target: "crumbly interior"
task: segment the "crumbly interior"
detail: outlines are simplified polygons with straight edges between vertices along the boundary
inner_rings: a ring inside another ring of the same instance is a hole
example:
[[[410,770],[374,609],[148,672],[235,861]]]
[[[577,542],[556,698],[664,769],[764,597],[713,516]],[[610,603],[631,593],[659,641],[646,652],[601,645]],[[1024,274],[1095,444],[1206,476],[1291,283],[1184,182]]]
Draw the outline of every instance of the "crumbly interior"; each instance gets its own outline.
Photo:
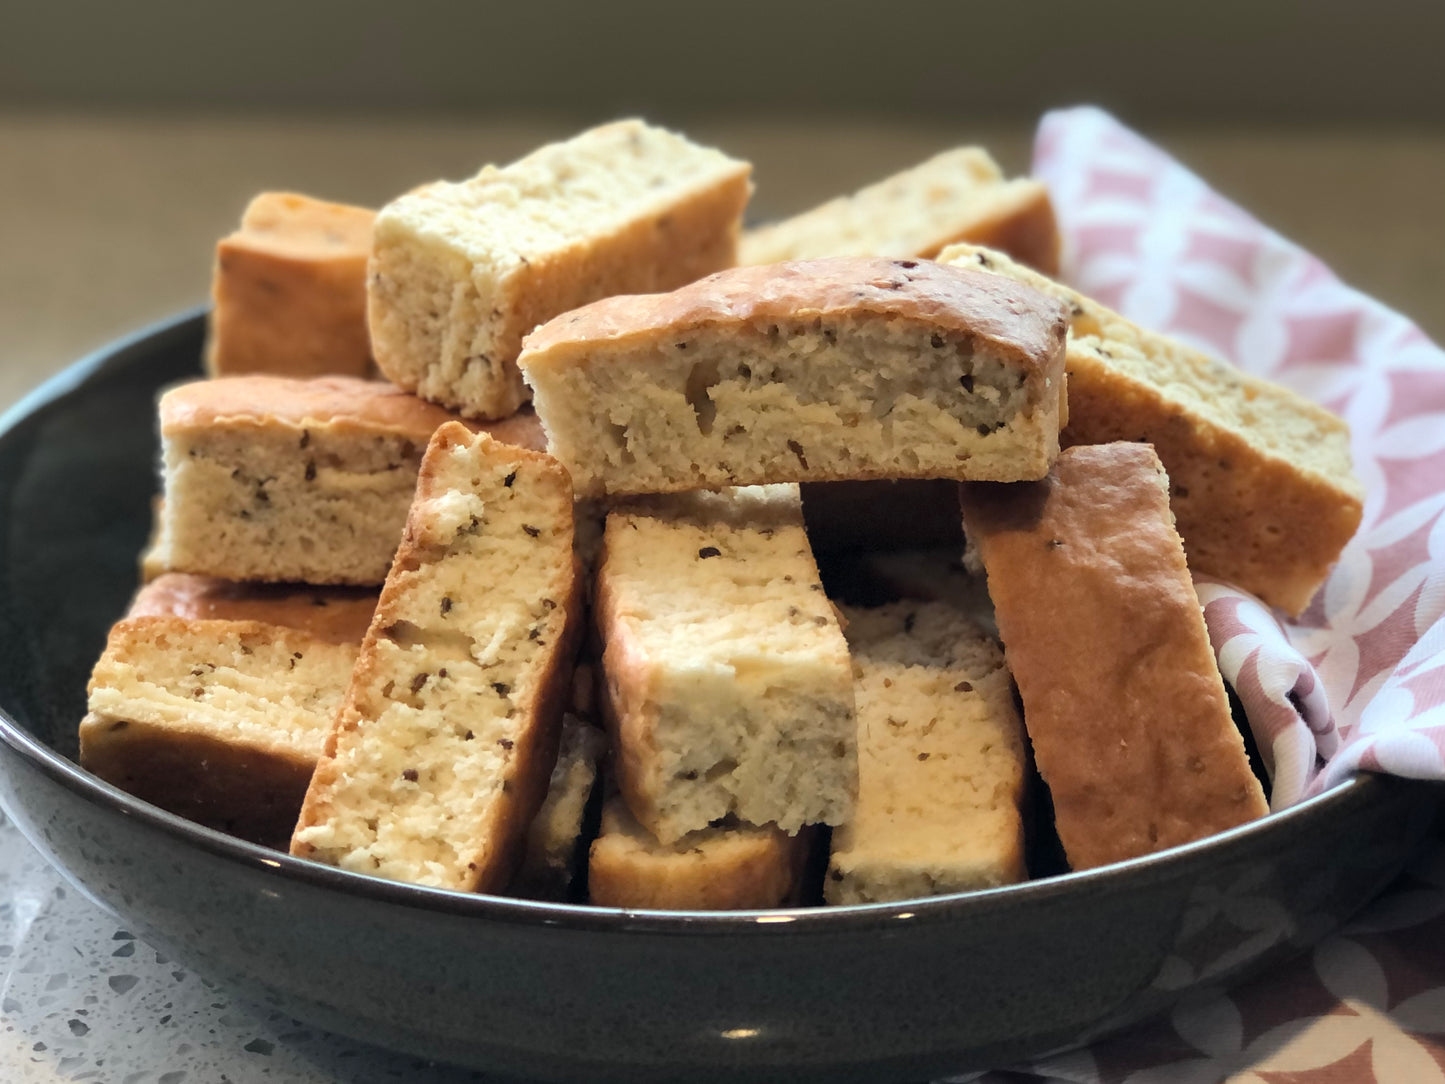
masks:
[[[1363,491],[1352,470],[1347,427],[1338,416],[1282,387],[1252,375],[1161,334],[1148,331],[1072,289],[1027,268],[994,251],[960,243],[941,252],[939,262],[978,267],[1014,278],[1070,305],[1070,346],[1082,340],[1084,351],[1069,351],[1068,367],[1071,375],[1080,363],[1108,369],[1152,387],[1211,424],[1243,435],[1260,449],[1289,460],[1353,492]]]
[[[1042,478],[1056,452],[1058,389],[1039,394],[1019,367],[981,349],[966,335],[941,333],[923,322],[870,315],[803,319],[754,325],[708,326],[619,345],[600,342],[567,346],[567,361],[528,369],[552,452],[567,465],[580,494],[628,494],[796,480],[935,477],[993,481]]]
[[[327,731],[342,701],[357,653],[357,645],[320,641],[302,632],[257,622],[145,617],[119,622],[91,678],[88,711],[103,720],[161,727],[312,760],[320,754]]]
[[[936,602],[901,602],[874,609],[845,608],[846,633],[852,653],[859,732],[859,799],[854,818],[834,832],[824,897],[831,903],[878,902],[996,886],[1024,879],[1021,801],[1027,768],[1022,724],[1013,699],[1012,682],[999,646],[950,606]]]
[[[955,245],[940,253],[940,262],[977,267],[1012,277],[1070,305],[1071,323],[1066,359],[1071,409],[1064,444],[1101,444],[1119,440],[1152,442],[1172,481],[1171,499],[1192,567],[1238,584],[1294,614],[1303,609],[1359,523],[1363,488],[1352,467],[1348,426],[1334,414],[1296,394],[1165,336],[1142,328],[1079,293],[1018,264],[999,253],[971,245]]]
[[[616,510],[608,517],[597,593],[608,699],[618,737],[618,769],[622,789],[639,820],[666,844],[731,813],[751,824],[774,823],[791,834],[809,822],[840,823],[851,813],[856,788],[856,735],[847,652],[835,613],[824,594],[804,531],[796,485],[661,497]]]
[[[526,850],[512,889],[515,894],[541,898],[564,898],[574,876],[585,810],[597,780],[600,761],[606,750],[605,735],[601,730],[572,715],[564,717],[557,760],[551,775],[546,796],[528,831]]]
[[[988,215],[1001,190],[1008,186],[996,162],[981,148],[960,148],[944,153],[844,197],[839,197],[787,220],[745,232],[740,247],[739,264],[753,265],[840,255],[930,257],[948,243],[963,238],[971,224]]]
[[[740,215],[749,193],[748,166],[666,131],[633,121],[596,128],[564,143],[546,146],[506,168],[487,167],[469,181],[425,185],[383,208],[377,221],[369,287],[371,332],[378,366],[400,385],[471,416],[502,417],[515,411],[528,394],[514,363],[524,334],[550,317],[612,293],[667,291],[734,262]]]
[[[254,197],[243,214],[240,236],[260,247],[304,259],[334,255],[366,255],[369,251],[375,212],[369,209],[324,201],[293,193],[267,192]]]
[[[557,717],[550,718],[560,654],[569,650],[568,622],[573,606],[572,498],[565,475],[549,460],[479,437],[471,443],[441,446],[434,440],[403,549],[379,605],[377,622],[363,647],[350,693],[333,734],[332,754],[320,764],[293,841],[294,851],[347,869],[420,884],[472,890],[485,876],[497,876],[498,853],[518,841],[536,807],[514,812],[511,790],[524,785],[542,759],[541,780],[555,755]]]
[[[260,424],[237,422],[169,433],[164,442],[165,495],[156,557],[166,568],[239,580],[325,584],[379,584],[384,580],[403,531],[423,448],[413,439],[393,433],[337,430],[327,426],[311,428],[274,421]]]
[[[591,846],[589,858],[589,901],[596,905],[636,908],[711,910],[778,907],[796,902],[801,872],[811,835],[790,836],[773,826],[726,825],[694,831],[669,844],[663,844],[637,822],[622,799],[614,797],[604,805],[599,836]]]

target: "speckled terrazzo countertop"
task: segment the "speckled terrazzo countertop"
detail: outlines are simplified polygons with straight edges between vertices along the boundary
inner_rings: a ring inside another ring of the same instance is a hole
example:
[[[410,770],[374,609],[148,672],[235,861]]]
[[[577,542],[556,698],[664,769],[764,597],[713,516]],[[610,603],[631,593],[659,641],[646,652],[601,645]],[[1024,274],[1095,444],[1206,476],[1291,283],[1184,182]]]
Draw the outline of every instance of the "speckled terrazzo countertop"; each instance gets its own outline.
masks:
[[[318,1032],[279,1013],[245,1003],[141,941],[63,880],[0,814],[0,1082],[18,1084],[92,1081],[101,1084],[379,1084],[398,1081],[444,1084],[484,1081],[485,1076],[391,1054]],[[1085,1050],[1011,1072],[959,1078],[979,1084],[1045,1084],[1133,1079],[1128,1066],[1149,1067],[1144,1080],[1239,1080],[1255,1084],[1287,1080],[1295,1084],[1424,1084],[1445,1079],[1445,922],[1445,837],[1439,835],[1392,888],[1350,924],[1305,955],[1225,997],[1184,1006],[1170,1018]],[[1306,1016],[1282,1036],[1241,1031],[1238,1015],[1281,1016],[1281,1006],[1310,1007]],[[1181,1048],[1175,1030],[1194,1040]]]
[[[0,813],[0,1081],[11,1084],[93,1081],[99,1084],[246,1084],[258,1080],[282,1084],[379,1084],[401,1080],[457,1084],[485,1079],[480,1074],[441,1067],[355,1044],[309,1028],[277,1012],[233,1001],[228,993],[135,937],[54,871]]]

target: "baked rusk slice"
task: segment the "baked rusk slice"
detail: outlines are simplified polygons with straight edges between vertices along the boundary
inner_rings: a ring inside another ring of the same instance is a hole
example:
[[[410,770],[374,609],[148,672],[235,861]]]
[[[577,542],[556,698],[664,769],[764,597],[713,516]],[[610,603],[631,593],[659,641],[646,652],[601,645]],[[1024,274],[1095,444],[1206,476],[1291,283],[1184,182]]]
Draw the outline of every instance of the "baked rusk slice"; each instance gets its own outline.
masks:
[[[663,844],[637,822],[620,797],[611,797],[603,807],[600,833],[589,849],[588,898],[593,905],[641,909],[699,910],[762,909],[800,905],[805,874],[815,834],[810,828],[791,836],[774,826],[722,825],[691,832],[670,844]]]
[[[808,823],[842,824],[852,812],[857,786],[856,741],[851,670],[839,622],[825,594],[804,532],[796,485],[671,495],[617,506],[607,517],[593,611],[603,648],[603,712],[612,740],[612,761],[619,789],[636,818],[666,845],[729,814],[755,826],[773,823],[792,834]]]
[[[566,715],[563,722],[559,752],[542,806],[529,827],[523,861],[507,894],[540,899],[567,900],[585,852],[582,839],[586,810],[598,780],[600,764],[607,745],[604,731],[573,715]]]
[[[1341,418],[1281,386],[1252,375],[1164,335],[1142,328],[1097,302],[1014,263],[1001,254],[971,246],[953,246],[939,256],[943,262],[997,273],[1056,297],[1070,308],[1070,330],[1067,354],[1069,418],[1061,439],[1065,446],[1141,440],[1152,444],[1171,479],[1171,504],[1192,570],[1236,584],[1294,616],[1303,611],[1361,522],[1364,490],[1352,467],[1348,427]]]
[[[564,470],[548,456],[515,448],[451,422],[438,430],[427,448],[405,534],[365,641],[343,706],[331,731],[292,838],[292,853],[351,870],[419,884],[486,892],[504,887],[512,875],[553,768],[580,626],[582,586],[574,568],[571,488]]]
[[[456,416],[384,382],[337,376],[301,380],[263,374],[193,382],[172,389],[160,398],[160,427],[163,446],[164,500],[158,510],[156,540],[146,559],[146,569],[192,572],[236,580],[328,584],[379,585],[386,577],[410,507],[422,452],[435,429]],[[535,416],[527,412],[489,426],[496,438],[525,445],[537,444],[540,431]]]
[[[1154,451],[1146,444],[1118,443],[1066,449],[1047,480],[1012,486],[973,484],[961,488],[965,531],[983,561],[1008,664],[1017,683],[1038,769],[1051,791],[1059,839],[1074,870],[1099,866],[1196,840],[1265,815],[1268,809],[1234,721],[1169,506],[1169,481]]]
[[[501,169],[489,166],[468,181],[425,184],[383,207],[377,219],[368,290],[370,334],[377,365],[396,384],[471,417],[496,418],[512,414],[528,396],[515,364],[523,336],[541,322],[584,303],[615,293],[668,290],[734,263],[742,213],[751,192],[749,165],[664,130],[631,119],[592,129],[564,142],[548,145]]]
[[[739,247],[739,264],[751,265],[840,255],[932,258],[948,244],[966,241],[997,248],[1046,273],[1057,273],[1060,243],[1054,211],[1045,185],[1029,178],[1007,179],[994,159],[981,147],[961,147],[942,153],[847,196],[837,198],[791,218],[745,231]]]
[[[882,478],[942,478],[1008,481],[1042,478],[1056,454],[1065,401],[1063,378],[1065,307],[1031,288],[996,276],[918,261],[844,257],[726,270],[666,295],[611,297],[557,318],[529,335],[520,361],[554,454],[567,465],[580,495],[630,494],[776,482]]]
[[[378,599],[375,591],[234,583],[201,576],[165,573],[140,590],[126,617],[111,629],[104,654],[95,666],[89,686],[88,712],[79,727],[80,761],[84,768],[134,795],[188,819],[264,845],[285,848],[327,733],[347,689],[357,653]]]
[[[366,317],[366,268],[372,245],[374,210],[329,202],[294,193],[268,192],[256,196],[245,210],[239,229],[217,243],[206,359],[210,376],[263,373],[304,378],[327,374],[369,377],[372,364]]]
[[[994,887],[1026,878],[1022,802],[1028,768],[1023,726],[1014,702],[1012,680],[998,644],[950,606],[937,602],[900,602],[872,609],[844,608],[845,630],[852,656],[859,735],[859,797],[854,817],[833,832],[824,896],[832,904],[878,902]]]

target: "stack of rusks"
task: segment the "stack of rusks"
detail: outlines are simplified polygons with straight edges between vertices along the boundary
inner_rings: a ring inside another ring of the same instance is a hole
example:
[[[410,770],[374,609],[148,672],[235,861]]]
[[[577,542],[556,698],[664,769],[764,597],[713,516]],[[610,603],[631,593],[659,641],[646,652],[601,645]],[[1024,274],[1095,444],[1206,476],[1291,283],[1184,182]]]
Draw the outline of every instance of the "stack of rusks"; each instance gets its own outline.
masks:
[[[259,195],[217,253],[206,379],[169,389],[159,401],[164,483],[140,590],[95,667],[80,735],[82,764],[108,781],[179,815],[322,864],[420,885],[639,908],[720,909],[893,900],[1001,886],[1041,872],[1032,855],[1050,851],[1081,870],[1172,847],[1263,816],[1268,808],[1210,648],[1190,572],[1235,583],[1291,616],[1302,612],[1361,519],[1362,498],[1341,420],[1290,392],[1137,325],[1057,281],[1058,237],[1046,190],[1029,179],[1008,180],[980,149],[955,150],[792,219],[744,232],[750,165],[644,123],[626,120],[591,130],[465,180],[417,187],[376,212],[279,192]]]

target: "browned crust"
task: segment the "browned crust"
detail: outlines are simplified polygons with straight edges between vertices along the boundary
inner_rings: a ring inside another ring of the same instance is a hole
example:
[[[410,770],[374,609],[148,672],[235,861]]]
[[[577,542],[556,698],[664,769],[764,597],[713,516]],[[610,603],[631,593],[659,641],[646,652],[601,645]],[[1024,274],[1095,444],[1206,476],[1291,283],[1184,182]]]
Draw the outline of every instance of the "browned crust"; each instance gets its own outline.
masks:
[[[694,845],[697,838],[727,828],[686,836],[670,848],[654,841],[652,847],[636,847],[620,825],[631,819],[620,798],[613,797],[603,814],[603,833],[590,846],[588,869],[588,899],[593,905],[645,909],[708,910],[762,909],[800,904],[804,874],[817,836],[811,827],[791,837],[775,828],[743,829],[755,837],[746,846],[730,847],[722,858]]]
[[[214,620],[258,622],[295,629],[323,641],[340,644],[361,642],[370,624],[377,603],[378,591],[373,588],[352,589],[291,584],[242,583],[209,576],[184,573],[165,573],[148,582],[135,596],[126,617],[176,617],[187,621]]]
[[[965,530],[983,559],[1008,663],[1016,679],[1039,771],[1052,792],[1058,833],[1074,869],[1090,868],[1185,843],[1265,815],[1267,807],[1235,726],[1168,506],[1167,479],[1156,455],[1148,445],[1113,444],[1068,449],[1043,482],[1012,485],[966,484],[962,488]]]
[[[923,322],[941,332],[972,336],[976,346],[1012,362],[1033,378],[1057,365],[1067,328],[1065,305],[1017,281],[1001,276],[919,260],[895,260],[867,257],[838,257],[728,269],[663,295],[625,295],[604,299],[553,319],[526,337],[520,363],[523,369],[564,363],[575,349],[604,344],[610,347],[636,345],[667,335],[688,333],[701,328],[796,321],[815,318],[872,316]]]
[[[1058,275],[1061,243],[1054,209],[1047,188],[1040,182],[1021,178],[1006,185],[1007,192],[1000,193],[1000,203],[990,214],[960,234],[922,254],[931,259],[939,254],[949,243],[966,242],[997,249],[1042,273],[1054,277]]]
[[[308,631],[264,621],[227,617],[215,619],[215,623],[198,627],[199,618],[165,613],[129,613],[110,628],[102,661],[108,656],[129,662],[135,661],[139,652],[152,651],[151,640],[172,635],[181,636],[193,635],[222,638],[234,636],[249,650],[251,643],[271,644],[277,641],[290,641],[298,646],[321,639],[310,635]],[[98,685],[93,673],[86,690],[93,691]]]
[[[169,390],[159,400],[162,436],[229,425],[269,425],[330,427],[388,431],[425,442],[440,425],[457,419],[451,412],[420,399],[384,381],[373,381],[344,376],[327,376],[304,379],[255,374],[192,382]]]
[[[311,777],[314,761],[283,748],[263,749],[248,743],[232,742],[199,733],[88,714],[80,725],[80,762],[83,767],[129,793],[184,818],[259,844],[284,850]]]
[[[1262,454],[1245,436],[1224,427],[1202,423],[1198,415],[1168,399],[1153,386],[1118,375],[1075,342],[1068,348],[1070,420],[1060,439],[1064,446],[1101,444],[1113,441],[1149,441],[1170,473],[1172,507],[1192,570],[1228,581],[1297,617],[1306,607],[1362,521],[1363,501],[1349,486],[1353,479],[1328,478],[1302,470],[1281,456]]]
[[[224,240],[267,250],[287,253],[312,254],[319,259],[336,255],[359,255],[364,262],[370,252],[376,211],[365,207],[331,202],[292,192],[263,192],[253,198],[244,210],[239,229]]]
[[[666,228],[658,228],[659,216],[645,216],[627,225],[622,231],[601,241],[597,238],[580,239],[562,250],[532,260],[517,271],[516,303],[499,332],[499,355],[509,364],[523,352],[529,331],[576,308],[578,280],[594,284],[588,292],[592,297],[623,292],[642,296],[677,288],[736,263],[739,223],[751,193],[750,164],[738,163],[728,176],[694,191],[659,217],[667,221]]]
[[[562,604],[552,611],[543,634],[552,645],[532,701],[518,700],[518,713],[531,717],[532,725],[521,729],[510,754],[510,772],[479,827],[490,842],[468,865],[468,875],[458,887],[464,891],[499,892],[512,879],[524,853],[527,830],[543,802],[559,746],[562,716],[571,696],[573,666],[584,628],[584,579],[576,556]],[[377,663],[376,644],[396,621],[404,619],[402,602],[418,569],[435,558],[420,540],[426,536],[421,505],[445,492],[439,478],[441,459],[457,446],[470,446],[478,440],[493,441],[487,434],[474,434],[464,423],[451,420],[433,434],[420,466],[417,489],[403,538],[382,591],[372,624],[363,642],[346,698],[327,739],[294,829],[298,830],[325,821],[331,814],[330,792],[340,775],[335,758],[339,735],[362,727],[375,694]],[[564,467],[550,456],[509,445],[506,456],[518,465],[529,464],[571,487]],[[315,849],[292,836],[290,853],[309,858]]]
[[[629,624],[619,620],[616,593],[606,572],[609,532],[605,528],[592,597],[592,634],[603,644],[599,697],[599,715],[608,735],[609,764],[614,782],[638,820],[644,824],[658,821],[656,798],[661,790],[655,733],[658,704],[652,688],[654,668],[649,664],[646,652],[634,641]]]
[[[1174,485],[1171,501],[1192,568],[1235,584],[1295,616],[1304,610],[1362,521],[1363,489],[1344,455],[1332,467],[1301,463],[1273,449],[1252,444],[1248,433],[1220,424],[1168,394],[1150,380],[1120,372],[1114,351],[1121,349],[1167,359],[1204,396],[1286,403],[1291,411],[1309,420],[1320,440],[1347,450],[1348,428],[1343,419],[1283,387],[1219,361],[1162,334],[1148,331],[1060,283],[1041,285],[1069,303],[1071,330],[1066,352],[1069,414],[1060,442],[1065,446],[1099,444],[1120,440],[1152,442]],[[977,251],[955,255],[955,263],[975,263],[1004,275],[1031,277],[996,254]]]
[[[325,259],[252,247],[248,242],[227,239],[218,244],[214,271],[213,308],[206,351],[207,372],[213,376],[268,373],[298,377],[343,374],[359,378],[370,375],[372,363],[369,336],[365,316],[365,256],[333,256]]]
[[[248,206],[239,229],[217,244],[212,293],[214,302],[206,362],[210,374],[273,373],[300,377],[333,373],[367,376],[372,363],[366,317],[365,277],[375,211],[327,202],[292,193],[271,192],[257,195]]]

